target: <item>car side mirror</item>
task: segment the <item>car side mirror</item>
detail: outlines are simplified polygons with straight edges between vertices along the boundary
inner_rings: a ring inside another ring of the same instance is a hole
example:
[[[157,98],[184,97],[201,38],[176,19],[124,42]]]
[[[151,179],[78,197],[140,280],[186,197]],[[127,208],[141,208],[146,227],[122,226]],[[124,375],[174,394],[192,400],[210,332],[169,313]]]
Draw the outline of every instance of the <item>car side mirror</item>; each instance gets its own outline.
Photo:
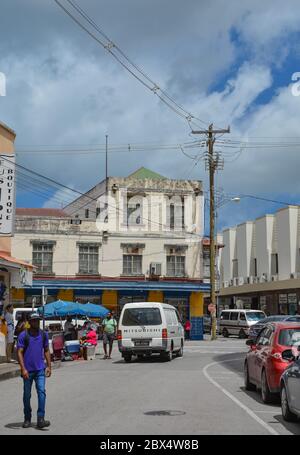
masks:
[[[291,349],[286,349],[288,350],[283,351],[281,355],[284,360],[293,361],[295,360],[295,357]]]
[[[251,347],[255,345],[255,341],[253,339],[249,339],[246,341],[246,345],[250,346]]]

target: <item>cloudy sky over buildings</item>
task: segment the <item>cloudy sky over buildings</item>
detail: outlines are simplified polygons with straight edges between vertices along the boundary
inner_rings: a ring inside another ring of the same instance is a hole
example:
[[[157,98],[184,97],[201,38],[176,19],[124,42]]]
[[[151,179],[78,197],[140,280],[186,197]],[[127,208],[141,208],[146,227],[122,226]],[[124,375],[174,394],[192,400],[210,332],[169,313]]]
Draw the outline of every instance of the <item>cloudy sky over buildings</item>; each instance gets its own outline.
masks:
[[[219,127],[231,126],[231,133],[221,137],[215,149],[222,151],[225,158],[225,169],[217,174],[217,186],[229,195],[254,195],[268,199],[298,203],[300,194],[299,174],[300,152],[299,122],[300,114],[300,98],[292,94],[292,74],[300,70],[300,8],[297,0],[248,1],[164,0],[76,0],[109,37],[140,67],[178,102],[208,125],[211,121]],[[172,150],[165,147],[149,148],[149,144],[182,144],[199,139],[192,135],[187,121],[178,116],[133,77],[97,43],[74,23],[53,0],[4,0],[1,5],[0,28],[0,71],[6,75],[6,96],[0,97],[0,119],[17,132],[18,163],[84,192],[105,177],[105,154],[89,153],[98,144],[104,145],[108,133],[110,146],[119,145],[118,151],[109,155],[109,175],[125,176],[142,165],[171,178],[202,179],[207,190],[207,177],[203,160],[198,159],[205,149],[183,149],[192,159],[188,158],[179,148]],[[239,204],[228,203],[219,210],[219,226],[228,226],[279,209],[281,205],[244,197]],[[56,206],[70,201],[71,194],[60,190],[49,189],[35,194],[28,192],[24,173],[18,196],[18,206]],[[142,144],[141,150],[128,152],[128,144]],[[72,9],[66,0],[60,0],[63,4]],[[76,148],[85,152],[70,153]]]

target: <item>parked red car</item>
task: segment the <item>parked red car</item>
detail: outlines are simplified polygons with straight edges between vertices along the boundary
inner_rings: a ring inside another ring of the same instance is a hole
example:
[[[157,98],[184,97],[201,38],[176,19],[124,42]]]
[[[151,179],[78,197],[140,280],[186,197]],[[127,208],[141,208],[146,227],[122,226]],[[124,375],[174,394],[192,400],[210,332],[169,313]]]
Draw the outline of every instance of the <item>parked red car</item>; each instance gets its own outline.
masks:
[[[256,340],[250,339],[245,343],[251,347],[245,359],[244,370],[244,380],[246,390],[255,390],[255,388],[261,389],[262,400],[266,403],[272,402],[280,392],[280,379],[282,374],[290,363],[288,360],[283,359],[281,353],[285,350],[300,343],[300,324],[291,322],[286,322],[278,323],[274,322],[266,325],[257,336]]]

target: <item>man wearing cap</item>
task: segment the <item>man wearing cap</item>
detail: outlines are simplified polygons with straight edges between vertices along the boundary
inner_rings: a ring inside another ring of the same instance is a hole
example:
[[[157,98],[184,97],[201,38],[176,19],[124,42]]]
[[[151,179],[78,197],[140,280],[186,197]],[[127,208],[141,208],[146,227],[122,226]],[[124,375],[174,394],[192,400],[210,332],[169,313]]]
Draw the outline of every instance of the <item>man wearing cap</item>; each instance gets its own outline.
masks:
[[[22,332],[19,336],[17,346],[19,363],[21,368],[21,375],[23,379],[23,391],[24,419],[23,428],[29,428],[31,424],[32,409],[30,404],[32,384],[34,380],[35,382],[38,398],[37,427],[41,429],[49,426],[51,422],[44,420],[45,412],[46,393],[45,390],[45,377],[51,377],[51,361],[49,349],[49,342],[47,333],[40,330],[40,316],[34,313],[29,317],[30,329]],[[46,360],[47,367],[45,369],[45,364],[44,360]]]

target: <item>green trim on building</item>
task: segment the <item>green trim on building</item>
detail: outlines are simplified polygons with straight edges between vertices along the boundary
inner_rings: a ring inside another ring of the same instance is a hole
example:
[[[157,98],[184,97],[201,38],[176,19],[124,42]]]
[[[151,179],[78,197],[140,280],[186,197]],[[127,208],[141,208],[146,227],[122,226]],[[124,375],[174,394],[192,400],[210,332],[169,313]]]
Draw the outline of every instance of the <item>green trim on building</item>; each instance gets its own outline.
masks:
[[[140,168],[128,176],[127,178],[142,179],[151,179],[160,180],[165,179],[167,178],[159,174],[144,167],[142,167]]]

